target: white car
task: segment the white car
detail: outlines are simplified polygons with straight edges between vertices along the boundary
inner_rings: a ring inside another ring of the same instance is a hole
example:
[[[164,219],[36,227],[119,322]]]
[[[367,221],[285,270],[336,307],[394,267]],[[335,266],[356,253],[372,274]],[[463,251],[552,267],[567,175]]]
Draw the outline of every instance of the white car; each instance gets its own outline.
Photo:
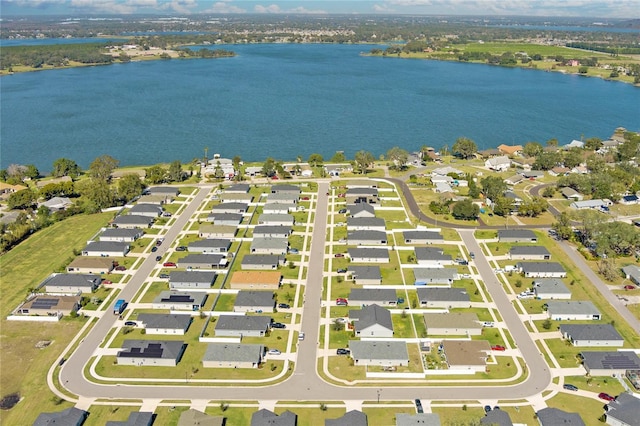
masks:
[[[483,322],[483,327],[493,327],[495,326],[494,322],[486,321],[487,322]]]
[[[277,349],[270,349],[268,352],[269,355],[280,355],[281,353],[281,351]]]
[[[304,332],[300,332],[298,336],[298,340],[301,341],[303,341],[305,337],[305,333]]]

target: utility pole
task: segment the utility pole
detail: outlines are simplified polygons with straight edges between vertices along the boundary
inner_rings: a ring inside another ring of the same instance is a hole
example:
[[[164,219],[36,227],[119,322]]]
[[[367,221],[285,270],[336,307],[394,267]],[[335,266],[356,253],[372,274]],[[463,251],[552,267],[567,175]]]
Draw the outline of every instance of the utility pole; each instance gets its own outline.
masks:
[[[205,166],[207,165],[208,161],[208,147],[205,147],[204,150],[204,160]]]

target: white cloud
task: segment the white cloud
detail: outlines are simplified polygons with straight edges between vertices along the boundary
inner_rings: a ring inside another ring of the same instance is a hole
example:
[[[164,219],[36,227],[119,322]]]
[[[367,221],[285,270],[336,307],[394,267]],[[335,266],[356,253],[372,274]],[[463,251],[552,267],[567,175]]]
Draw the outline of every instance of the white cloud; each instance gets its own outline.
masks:
[[[78,9],[85,13],[98,13],[121,14],[131,14],[136,12],[138,8],[134,5],[130,5],[114,0],[71,0],[70,5],[73,8]]]
[[[231,4],[230,2],[219,1],[215,3],[209,8],[202,12],[209,13],[246,13],[246,10]]]
[[[282,13],[282,11],[278,5],[272,4],[273,5],[266,6],[258,5],[254,6],[254,11],[257,13]]]
[[[2,0],[2,3],[11,4],[21,7],[36,8],[45,8],[51,6],[62,5],[68,0]]]

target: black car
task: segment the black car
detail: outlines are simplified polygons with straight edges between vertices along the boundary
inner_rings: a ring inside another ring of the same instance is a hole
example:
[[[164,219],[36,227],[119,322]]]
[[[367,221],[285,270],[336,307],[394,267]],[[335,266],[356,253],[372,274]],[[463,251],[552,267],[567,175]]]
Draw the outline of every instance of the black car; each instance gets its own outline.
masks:
[[[186,251],[187,249],[187,247],[185,246],[179,246],[174,250],[179,251]]]
[[[160,261],[162,258],[162,256],[156,256],[156,261]]]
[[[280,309],[289,309],[290,307],[290,305],[285,303],[280,303],[276,306]]]
[[[417,413],[423,413],[423,407],[420,399],[415,399],[415,403],[417,411]]]
[[[343,268],[341,268],[337,270],[337,273],[346,273],[347,271],[347,269]]]
[[[575,385],[569,384],[564,384],[563,387],[564,389],[572,391],[578,391],[578,389]]]
[[[157,245],[156,247],[155,245],[153,248],[152,246],[151,252],[156,252],[158,249]]]
[[[344,209],[340,209],[338,213],[340,214],[344,214],[347,213],[347,209],[343,208]]]
[[[484,408],[484,412],[487,413],[491,411],[492,409],[490,405],[485,405]]]
[[[162,273],[164,274],[160,274],[159,277],[161,279],[166,279],[170,278],[170,275],[168,274]]]
[[[126,326],[133,326],[133,327],[137,326],[137,323],[133,321],[127,321],[123,324]]]
[[[348,349],[342,348],[338,348],[336,352],[338,356],[339,355],[348,355],[350,354],[350,350]]]
[[[276,322],[275,322],[271,324],[272,328],[281,329],[285,329],[286,327],[286,325],[282,323]]]

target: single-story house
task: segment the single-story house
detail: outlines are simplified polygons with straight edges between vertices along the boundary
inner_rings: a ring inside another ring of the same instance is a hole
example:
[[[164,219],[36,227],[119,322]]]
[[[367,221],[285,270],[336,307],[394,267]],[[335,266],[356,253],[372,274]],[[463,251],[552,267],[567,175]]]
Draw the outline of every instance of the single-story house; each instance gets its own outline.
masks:
[[[287,238],[291,235],[292,231],[292,226],[284,226],[262,225],[257,225],[253,230],[253,237],[255,238],[259,237],[266,238]]]
[[[76,257],[67,267],[66,269],[68,273],[78,273],[101,274],[107,274],[113,270],[114,266],[112,260],[107,259],[100,257],[95,258],[83,257]]]
[[[258,224],[262,225],[283,226],[294,226],[295,222],[294,217],[289,214],[266,214],[262,213],[258,218]]]
[[[207,298],[207,293],[203,292],[163,291],[153,300],[152,305],[152,309],[163,309],[176,310],[199,311],[204,305]]]
[[[262,254],[279,255],[284,256],[288,252],[289,244],[288,239],[284,238],[264,237],[254,237],[250,247],[250,252],[254,254]]]
[[[438,285],[451,286],[455,280],[459,278],[458,272],[456,268],[414,268],[413,271],[415,280],[413,284],[417,286],[426,285]]]
[[[275,305],[274,293],[270,291],[241,290],[237,293],[234,304],[233,312],[273,312]]]
[[[81,410],[75,407],[71,407],[59,412],[40,413],[33,424],[33,426],[49,426],[53,425],[70,426],[79,426],[83,425],[89,413],[87,411]]]
[[[126,421],[107,421],[104,426],[150,426],[153,424],[155,417],[153,412],[131,412],[128,417]]]
[[[566,300],[571,299],[571,292],[561,280],[556,278],[551,278],[549,279],[538,279],[533,281],[533,289],[537,298],[539,299]]]
[[[501,242],[508,242],[515,243],[526,242],[530,242],[537,243],[538,241],[536,234],[532,230],[508,229],[498,230],[498,240]]]
[[[611,324],[560,324],[560,332],[563,338],[571,342],[573,346],[580,347],[622,347],[624,344],[624,339]]]
[[[446,176],[449,174],[463,175],[464,173],[463,171],[450,166],[445,166],[443,167],[437,168],[431,171],[431,177],[438,176]]]
[[[245,184],[240,183],[236,184],[233,184],[229,186],[224,188],[224,192],[227,193],[248,193],[250,189],[250,184]]]
[[[411,230],[409,231],[403,231],[403,237],[406,244],[435,244],[444,242],[444,238],[440,232],[423,230]]]
[[[601,320],[601,315],[599,311],[591,301],[549,301],[547,304],[547,314],[550,319],[559,321],[566,320]]]
[[[551,255],[547,248],[543,246],[512,246],[509,252],[509,258],[513,260],[550,260]]]
[[[185,343],[181,341],[170,340],[166,341],[144,340],[125,340],[122,344],[122,350],[117,353],[117,365],[123,365],[146,366],[176,366],[180,360],[186,347]]]
[[[611,376],[624,377],[627,370],[640,370],[640,357],[631,349],[626,351],[609,351],[581,352],[580,355],[583,361],[583,365],[589,375],[593,377],[598,376]]]
[[[392,306],[397,306],[397,297],[395,289],[377,288],[373,289],[365,288],[360,289],[358,288],[353,288],[348,298],[351,305],[359,305],[364,306],[369,305]]]
[[[347,230],[349,231],[368,230],[385,231],[386,227],[385,220],[381,218],[371,217],[351,217],[347,219]]]
[[[500,144],[497,149],[502,153],[509,156],[513,156],[519,154],[523,151],[523,147],[520,145],[512,145]]]
[[[484,417],[480,419],[480,424],[489,426],[493,425],[500,426],[513,426],[513,423],[507,411],[499,409],[495,409],[486,413]]]
[[[144,233],[141,229],[137,228],[133,229],[119,228],[107,228],[101,233],[99,237],[99,241],[129,242],[133,242],[144,235]]]
[[[208,239],[213,238],[219,238],[230,239],[234,238],[237,232],[237,226],[220,225],[206,224],[201,224],[199,228],[198,235],[200,238],[204,238]]]
[[[276,414],[266,409],[262,409],[258,411],[253,413],[251,420],[250,426],[297,426],[297,415],[294,413],[288,410],[279,415]]]
[[[212,207],[212,213],[216,214],[220,213],[221,214],[227,213],[234,214],[242,214],[247,212],[248,208],[248,203],[238,202],[227,202],[219,204]]]
[[[267,202],[272,203],[297,204],[299,200],[300,195],[295,193],[281,192],[276,193],[271,193],[267,195]]]
[[[593,200],[576,201],[571,203],[570,206],[571,208],[579,210],[584,209],[601,209],[604,207],[609,207],[613,204],[610,200],[602,199],[591,199]]]
[[[382,279],[380,267],[377,265],[350,265],[347,269],[347,276],[350,276],[356,285],[377,285],[382,284]]]
[[[324,426],[368,426],[368,422],[367,415],[360,411],[355,410],[351,410],[346,413],[342,416],[338,418],[334,419],[325,419]]]
[[[434,308],[466,308],[471,307],[470,297],[464,288],[452,288],[430,287],[421,287],[417,289],[417,293],[420,304],[421,307]]]
[[[508,185],[512,186],[523,181],[524,180],[524,176],[520,174],[516,174],[514,175],[509,177],[503,180]]]
[[[375,217],[375,209],[373,205],[366,203],[359,203],[357,204],[347,205],[347,209],[350,217],[355,218],[364,218],[368,217],[371,218]]]
[[[634,194],[630,194],[632,195],[626,195],[621,198],[619,202],[624,205],[632,205],[639,204],[640,200],[638,196]]]
[[[231,289],[263,289],[276,290],[279,288],[282,278],[282,274],[277,271],[236,271],[231,276],[229,283]]]
[[[584,196],[572,188],[570,187],[563,187],[560,191],[565,198],[568,199],[575,201],[582,201],[584,198]]]
[[[79,292],[84,293],[91,293],[98,288],[102,280],[100,276],[91,274],[70,274],[60,273],[58,274],[53,274],[50,276],[41,284],[47,293],[66,293],[75,294]]]
[[[292,203],[288,204],[284,203],[266,203],[262,208],[262,212],[265,214],[286,214],[296,210],[296,204]]]
[[[177,426],[225,426],[226,417],[218,416],[211,416],[200,411],[193,409],[189,409],[182,412],[178,421]]]
[[[288,184],[278,184],[276,185],[272,185],[271,188],[271,194],[282,193],[290,193],[299,195],[301,192],[301,190],[299,186]]]
[[[349,310],[349,319],[354,322],[355,335],[359,337],[391,338],[394,334],[390,311],[375,304],[366,306],[359,310]]]
[[[138,203],[153,204],[161,206],[166,204],[170,204],[174,199],[174,197],[170,195],[143,195],[138,199]]]
[[[484,372],[486,368],[486,363],[491,351],[491,345],[485,340],[444,340],[442,343],[443,351],[448,367],[454,370],[466,370],[476,372]]]
[[[347,244],[352,245],[387,245],[387,233],[383,231],[363,230],[358,231],[348,232],[347,239]]]
[[[20,306],[17,311],[18,315],[51,316],[68,315],[78,310],[80,306],[80,296],[63,296],[41,295],[37,295]]]
[[[139,313],[137,317],[137,322],[141,323],[147,334],[184,335],[187,331],[192,321],[191,315],[187,314],[166,314],[144,313]]]
[[[451,335],[462,336],[467,336],[480,335],[482,331],[482,326],[475,313],[462,312],[450,313],[424,313],[423,317],[428,335],[433,336],[447,336]]]
[[[241,270],[276,270],[279,266],[283,266],[285,263],[285,257],[276,255],[263,255],[259,254],[255,255],[251,254],[247,254],[242,258],[241,263]]]
[[[163,209],[161,206],[154,204],[138,203],[133,206],[128,212],[129,215],[136,215],[149,217],[154,218],[160,217],[163,213]]]
[[[208,254],[217,253],[227,253],[230,248],[232,243],[230,239],[223,239],[213,238],[211,239],[197,240],[189,243],[187,248],[189,252],[196,253]]]
[[[382,248],[348,248],[348,255],[352,262],[367,263],[387,263],[390,261],[389,254],[389,250]]]
[[[101,241],[95,241],[89,243],[82,251],[83,256],[107,257],[111,256],[116,257],[121,257],[126,256],[130,249],[130,245],[125,242]]]
[[[203,357],[203,367],[208,368],[257,368],[262,361],[264,352],[264,346],[259,344],[223,343],[209,343]]]
[[[440,426],[441,424],[439,414],[435,413],[420,413],[414,414],[400,413],[395,414],[396,420],[395,426]]]
[[[115,218],[111,223],[112,226],[116,228],[134,229],[135,228],[147,228],[151,227],[154,221],[154,218],[146,216],[134,215],[129,214],[127,215],[120,215]]]
[[[639,286],[640,286],[640,266],[636,265],[628,265],[624,267],[623,266],[622,270],[625,275],[626,279],[630,280],[635,284]]]
[[[351,180],[346,183],[346,188],[349,189],[359,188],[372,189],[378,188],[377,182],[375,180],[363,179],[353,179],[355,180]]]
[[[256,316],[234,315],[223,315],[218,317],[214,330],[217,337],[263,337],[268,330],[272,322],[272,318],[268,316]]]
[[[558,166],[554,167],[548,171],[549,175],[554,176],[562,176],[567,175],[570,171],[571,170],[567,167],[561,166]]]
[[[151,195],[158,195],[167,196],[167,195],[175,197],[179,195],[180,191],[178,187],[160,186],[156,186],[154,187],[150,187],[146,189],[145,193]]]
[[[169,288],[172,290],[180,289],[191,290],[191,289],[204,290],[210,289],[216,277],[216,273],[212,271],[174,271],[170,273],[169,282]]]
[[[425,267],[434,268],[441,268],[447,265],[453,265],[454,262],[451,256],[452,255],[444,254],[444,250],[439,248],[433,247],[416,247],[414,248],[416,260],[418,265]]]
[[[545,172],[540,170],[526,170],[522,172],[522,176],[526,179],[534,180],[540,178],[544,177]]]
[[[254,196],[250,193],[230,193],[225,191],[218,196],[222,202],[244,202],[249,203],[253,202]]]
[[[567,275],[566,271],[560,263],[556,262],[519,262],[515,267],[528,278],[565,278]]]
[[[248,166],[243,170],[245,171],[245,175],[250,176],[257,176],[262,174],[262,167],[256,166]]]
[[[190,254],[177,261],[177,266],[188,270],[197,269],[218,269],[225,268],[228,264],[228,259],[222,254]]]
[[[613,426],[638,426],[640,423],[640,399],[631,393],[629,392],[624,392],[619,395],[605,407],[606,424]]]
[[[578,413],[574,413],[566,412],[556,408],[548,407],[536,412],[536,416],[541,426],[556,426],[560,425],[569,426],[585,426],[584,422]]]
[[[512,161],[508,156],[504,155],[504,156],[493,157],[486,160],[485,165],[488,169],[496,171],[504,171],[509,169],[511,165]]]
[[[361,203],[367,203],[372,204],[377,203],[379,199],[378,190],[377,188],[347,188],[346,195],[346,205]]]
[[[240,224],[243,218],[243,214],[239,213],[229,213],[213,212],[208,215],[206,220],[209,222],[212,222],[217,225],[236,226]]]
[[[356,366],[381,366],[385,367],[402,366],[407,366],[409,362],[409,357],[405,341],[371,341],[353,340],[349,342],[350,355]]]
[[[453,189],[451,185],[447,183],[437,182],[436,181],[434,191],[441,194],[444,193],[449,193],[453,192]]]

